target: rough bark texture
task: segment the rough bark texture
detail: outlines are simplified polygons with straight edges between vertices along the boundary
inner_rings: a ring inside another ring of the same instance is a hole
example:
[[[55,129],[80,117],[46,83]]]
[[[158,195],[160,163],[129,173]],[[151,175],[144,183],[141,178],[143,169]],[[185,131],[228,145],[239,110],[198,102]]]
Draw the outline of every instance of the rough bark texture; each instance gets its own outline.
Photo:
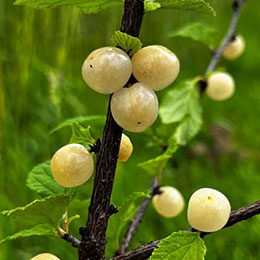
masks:
[[[103,138],[97,157],[96,173],[95,177],[94,184],[86,227],[80,229],[80,233],[82,237],[78,252],[80,260],[101,260],[105,258],[106,233],[109,216],[114,213],[116,213],[116,209],[110,204],[110,200],[113,187],[115,172],[116,168],[121,137],[123,129],[115,122],[112,116],[110,108],[111,96],[110,97],[106,122],[103,134]],[[122,21],[121,31],[129,34],[133,36],[138,36],[140,29],[144,12],[144,7],[143,0],[125,0],[124,13]]]

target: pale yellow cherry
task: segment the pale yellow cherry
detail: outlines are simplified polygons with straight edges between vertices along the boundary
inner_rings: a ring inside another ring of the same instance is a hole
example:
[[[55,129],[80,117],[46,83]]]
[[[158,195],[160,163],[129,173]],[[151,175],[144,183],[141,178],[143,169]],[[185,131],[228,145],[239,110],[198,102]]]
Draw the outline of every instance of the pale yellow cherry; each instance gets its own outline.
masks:
[[[244,51],[245,47],[245,43],[243,37],[239,36],[236,36],[233,41],[230,42],[223,54],[223,55],[226,59],[233,60],[241,56]]]
[[[230,74],[223,72],[216,72],[212,74],[211,74],[209,78],[208,77],[206,92],[209,97],[213,99],[218,101],[225,100],[229,98],[233,95],[235,90],[235,86],[234,81]]]
[[[122,134],[121,140],[119,153],[118,160],[122,162],[124,162],[128,160],[131,155],[133,150],[133,146],[130,139],[129,138],[129,137],[124,134]]]
[[[123,88],[114,93],[112,97],[111,104],[111,110],[113,117],[117,124],[128,131],[133,132],[140,132],[144,131],[153,124],[157,117],[158,113],[158,100],[156,95],[150,87],[143,83],[136,83],[129,88]]]
[[[191,226],[196,229],[200,231],[207,232],[214,232],[219,230],[223,228],[227,222],[230,216],[231,208],[229,201],[225,196],[225,195],[218,191],[214,189],[208,188],[202,188],[193,193],[189,201],[188,208],[188,220]]]
[[[57,151],[54,155],[51,160],[51,167],[54,179],[60,185],[64,187],[75,187],[80,185],[86,182],[92,175],[94,167],[94,162],[92,157],[85,147],[79,144],[70,144],[64,146]]]
[[[169,186],[163,186],[165,187],[160,187],[161,194],[158,194],[153,197],[153,205],[157,212],[161,215],[167,218],[175,217],[176,216],[181,213],[184,208],[185,203],[184,199],[182,195],[176,188]]]
[[[143,48],[134,54],[132,59],[133,69],[133,74],[137,80],[146,84],[150,86],[155,91],[161,90],[167,87],[175,80],[178,75],[180,67],[179,61],[176,55],[168,49],[162,46],[158,45],[148,46]]]
[[[32,260],[60,260],[59,258],[51,254],[47,253],[43,253],[42,254],[38,254],[38,255],[33,257],[33,258],[30,259]]]
[[[126,84],[132,73],[132,64],[130,59],[128,55],[122,50],[118,48],[112,47],[105,47],[98,49],[89,54],[82,67],[82,74],[84,79],[88,86],[97,92],[104,94],[109,94],[113,93],[121,88]]]

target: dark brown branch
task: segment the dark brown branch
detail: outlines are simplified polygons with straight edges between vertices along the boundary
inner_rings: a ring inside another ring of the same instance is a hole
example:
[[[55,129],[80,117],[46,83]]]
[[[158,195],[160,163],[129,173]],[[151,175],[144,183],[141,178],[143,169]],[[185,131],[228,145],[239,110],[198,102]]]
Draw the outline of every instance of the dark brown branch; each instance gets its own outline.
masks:
[[[71,243],[72,246],[76,248],[78,248],[80,244],[80,241],[76,238],[71,235],[72,234],[66,233],[61,237],[61,238],[70,243]]]
[[[149,189],[150,189],[150,194],[152,195],[148,198],[145,198],[142,202],[133,219],[130,223],[128,229],[124,238],[117,253],[117,255],[119,255],[124,254],[127,250],[133,237],[134,236],[139,225],[146,211],[146,210],[150,203],[153,197],[156,193],[155,192],[158,188],[159,182],[158,184],[158,179],[159,178],[155,177],[152,182]]]
[[[114,210],[114,207],[110,205],[110,200],[113,187],[116,166],[117,162],[120,143],[122,132],[123,129],[115,122],[112,116],[110,108],[111,96],[109,102],[106,123],[104,129],[102,142],[97,157],[96,172],[94,184],[86,227],[80,229],[80,233],[82,236],[81,242],[79,248],[79,260],[100,260],[105,259],[106,231],[109,217]],[[138,36],[140,29],[144,12],[144,5],[143,0],[125,0],[124,9],[124,13],[122,21],[121,31],[125,32],[133,36]]]
[[[244,220],[248,219],[256,215],[260,214],[260,200],[250,205],[249,205],[236,210],[232,211],[229,219],[227,223],[224,227],[224,228],[229,227]],[[151,242],[143,246],[141,246],[131,251],[119,256],[115,257],[109,260],[142,260],[146,259],[150,257],[154,249],[158,248],[158,244],[163,240],[156,240],[158,241]],[[203,236],[207,235],[212,233],[201,233],[202,237]]]

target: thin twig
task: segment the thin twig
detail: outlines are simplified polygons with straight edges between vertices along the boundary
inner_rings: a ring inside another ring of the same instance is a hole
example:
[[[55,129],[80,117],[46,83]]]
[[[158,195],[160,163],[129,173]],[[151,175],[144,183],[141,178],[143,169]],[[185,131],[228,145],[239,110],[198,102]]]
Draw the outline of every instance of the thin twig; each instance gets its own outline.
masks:
[[[248,219],[259,214],[260,214],[260,200],[249,205],[236,210],[232,211],[229,219],[227,223],[224,227],[225,228],[232,226],[235,224]],[[157,248],[159,243],[163,240],[161,239],[147,244],[139,247],[131,251],[116,257],[109,259],[112,260],[142,260],[146,259],[150,257],[153,251],[153,250]],[[202,233],[201,236],[203,236],[211,234],[212,233]]]
[[[149,189],[150,191],[151,196],[149,198],[145,198],[142,202],[133,219],[130,223],[128,229],[124,238],[121,244],[119,249],[116,254],[116,255],[120,255],[126,252],[134,235],[135,235],[137,229],[146,211],[146,210],[150,203],[152,199],[155,194],[155,190],[158,189],[158,185],[159,185],[157,176],[155,177],[152,182]]]
[[[72,234],[66,233],[62,236],[62,240],[63,239],[68,242],[71,243],[72,246],[76,248],[78,248],[80,244],[80,241],[76,238],[71,235]]]

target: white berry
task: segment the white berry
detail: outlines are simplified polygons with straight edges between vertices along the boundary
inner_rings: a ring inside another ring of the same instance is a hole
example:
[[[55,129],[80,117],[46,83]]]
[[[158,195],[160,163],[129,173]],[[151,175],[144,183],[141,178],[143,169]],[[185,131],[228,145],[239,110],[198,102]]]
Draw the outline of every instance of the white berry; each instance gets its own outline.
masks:
[[[232,60],[238,58],[243,52],[245,48],[245,44],[244,39],[240,36],[236,36],[234,40],[230,42],[223,54],[223,56],[227,59]]]
[[[92,157],[85,147],[79,144],[70,144],[65,146],[64,146],[57,151],[52,158],[51,163],[51,167],[54,178],[56,182],[60,185],[64,187],[75,187],[80,185],[86,182],[92,175],[94,167],[94,162]]]
[[[233,95],[235,88],[234,80],[233,79],[228,73],[220,72],[214,72],[208,79],[206,92],[209,97],[213,99],[218,101],[223,100],[225,100],[229,98]]]
[[[133,69],[133,74],[137,80],[146,84],[150,86],[153,90],[157,91],[165,88],[169,86],[176,78],[179,72],[180,66],[179,61],[175,54],[168,49],[162,46],[156,45],[151,45],[153,46],[148,46],[142,49],[135,53],[132,59]]]
[[[40,254],[30,259],[33,260],[60,260],[59,258],[51,254],[47,253],[44,253]]]
[[[182,195],[176,188],[168,186],[160,187],[160,191],[162,191],[162,193],[154,196],[152,202],[153,200],[153,205],[157,212],[161,215],[167,218],[174,217],[179,214],[180,214],[183,209],[185,204],[184,199]]]
[[[123,88],[114,93],[112,97],[111,104],[111,111],[114,118],[118,125],[130,132],[140,132],[144,131],[153,124],[157,117],[158,113],[158,100],[156,95],[150,87],[143,83],[136,83],[129,88]]]
[[[129,138],[129,137],[124,134],[122,134],[121,140],[119,153],[118,158],[119,161],[124,162],[128,160],[131,155],[133,150],[133,146],[130,139]]]
[[[118,90],[124,86],[127,82],[131,75],[132,71],[132,64],[130,59],[128,55],[122,50],[118,48],[112,47],[105,47],[98,49],[89,54],[83,65],[82,70],[82,74],[85,81],[89,87],[98,92],[104,94],[110,94]]]
[[[227,222],[230,216],[231,208],[229,201],[222,193],[214,189],[208,188],[202,188],[193,193],[189,201],[188,208],[188,220],[191,226],[196,229],[200,231],[207,232],[214,232],[219,230],[223,228]]]

